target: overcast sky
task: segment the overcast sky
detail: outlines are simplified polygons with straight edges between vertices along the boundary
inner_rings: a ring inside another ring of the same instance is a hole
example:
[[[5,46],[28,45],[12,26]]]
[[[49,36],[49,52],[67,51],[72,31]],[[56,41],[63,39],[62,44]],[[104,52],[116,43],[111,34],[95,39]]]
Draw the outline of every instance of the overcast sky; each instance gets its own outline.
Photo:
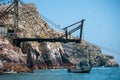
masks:
[[[91,42],[109,49],[114,50],[118,52],[119,50],[119,54],[120,54],[120,18],[120,0],[25,0],[23,1],[29,3],[33,3],[37,6],[39,13],[40,13],[47,17],[47,18],[51,20],[62,27],[64,27],[68,25],[78,21],[82,19],[84,19],[86,20],[84,24],[84,28],[83,33],[84,33],[83,38],[87,41]],[[108,53],[106,54],[114,55],[116,60],[120,63],[120,56],[114,53],[108,52],[103,50],[103,53]]]

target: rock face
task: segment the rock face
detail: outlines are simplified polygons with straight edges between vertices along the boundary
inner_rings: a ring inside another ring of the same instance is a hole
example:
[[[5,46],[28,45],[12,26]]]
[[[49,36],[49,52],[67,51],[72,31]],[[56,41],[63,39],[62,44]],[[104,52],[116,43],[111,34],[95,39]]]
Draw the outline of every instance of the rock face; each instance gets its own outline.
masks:
[[[72,66],[73,65],[68,59],[68,53],[65,53],[63,48],[62,47],[61,43],[53,43],[45,42],[47,43],[30,42],[26,42],[28,43],[23,43],[21,44],[21,48],[23,53],[28,55],[27,64],[28,62],[28,67],[31,67],[32,65],[38,68],[59,68],[64,67],[68,65]],[[20,5],[19,8],[19,26],[17,29],[18,33],[19,33],[18,36],[21,37],[27,37],[32,38],[36,37],[49,38],[53,38],[58,37],[62,35],[62,33],[55,31],[47,25],[47,23],[43,20],[42,19],[39,15],[39,13],[37,11],[36,7],[32,4],[26,4],[24,5]],[[11,16],[13,14],[9,14],[7,17],[2,20],[3,22],[4,20],[4,24],[8,29],[12,29],[14,28],[12,23],[13,19]],[[0,8],[4,8],[7,6],[4,6]],[[3,23],[2,21],[1,23]]]
[[[63,48],[65,49],[68,54],[69,52],[70,57],[71,55],[70,61],[72,61],[72,63],[79,64],[77,63],[86,61],[87,62],[93,67],[103,66],[108,67],[114,67],[112,66],[117,67],[119,66],[115,61],[113,56],[106,55],[101,53],[101,49],[93,44],[89,43],[85,41],[84,42],[83,40],[81,45],[79,44],[73,43],[63,44]]]
[[[119,65],[115,62],[113,57],[111,56],[103,55],[100,48],[94,45],[90,44],[85,41],[82,41],[82,45],[77,44],[73,43],[68,43],[64,44],[56,42],[57,43],[43,42],[25,42],[21,43],[21,49],[16,47],[13,47],[10,43],[10,42],[12,43],[9,38],[6,37],[4,42],[1,37],[0,50],[0,60],[1,60],[3,64],[4,70],[8,67],[6,64],[9,64],[9,67],[11,68],[15,68],[16,71],[19,71],[20,68],[22,68],[21,71],[30,70],[27,68],[34,69],[43,69],[54,68],[58,68],[75,67],[79,62],[84,61],[88,62],[90,65],[95,66],[117,66]],[[38,12],[34,4],[25,4],[19,6],[19,21],[17,30],[18,34],[18,37],[23,38],[21,37],[35,38],[39,37],[44,38],[55,38],[59,37],[64,33],[58,32],[49,27],[45,21],[40,17]],[[7,27],[9,31],[14,29],[13,24],[12,9],[11,11],[8,15],[1,19],[0,20],[0,25],[3,25]],[[9,5],[5,5],[5,6],[0,7],[0,11],[1,11]],[[1,67],[3,65],[1,64],[0,64]],[[16,65],[14,67],[12,65]],[[4,44],[2,43],[5,42]]]
[[[105,55],[104,60],[104,66],[107,67],[118,67],[119,65],[115,62],[114,57],[109,55]]]
[[[22,53],[20,48],[14,47],[11,45],[7,39],[2,37],[1,39],[0,37],[0,70],[3,70],[1,71],[0,72],[5,71],[9,71],[13,70],[19,72],[31,71],[30,70],[28,67],[27,69],[26,63],[27,65],[26,60],[26,55],[25,55]]]

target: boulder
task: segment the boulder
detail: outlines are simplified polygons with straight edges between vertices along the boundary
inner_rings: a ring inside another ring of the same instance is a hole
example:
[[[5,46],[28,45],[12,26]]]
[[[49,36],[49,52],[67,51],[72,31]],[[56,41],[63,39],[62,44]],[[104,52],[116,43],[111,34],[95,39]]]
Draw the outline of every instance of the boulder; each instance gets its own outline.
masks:
[[[4,74],[3,73],[3,70],[0,68],[0,75]]]

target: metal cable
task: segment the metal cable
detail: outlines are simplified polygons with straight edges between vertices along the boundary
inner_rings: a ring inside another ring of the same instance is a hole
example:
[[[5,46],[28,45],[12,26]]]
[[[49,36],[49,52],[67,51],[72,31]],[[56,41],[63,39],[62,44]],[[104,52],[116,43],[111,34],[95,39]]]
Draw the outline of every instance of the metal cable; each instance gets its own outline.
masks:
[[[65,31],[60,27],[60,26],[56,24],[52,21],[50,20],[40,13],[40,15],[43,19],[49,23],[57,29],[63,32]],[[52,28],[53,28],[53,27],[52,26]]]
[[[1,13],[0,18],[4,17],[13,7],[13,4],[15,3],[13,3],[9,6]]]
[[[95,45],[102,49],[103,49],[110,52],[115,54],[120,55],[120,51],[118,51],[108,48],[106,48],[102,46],[92,43],[88,41],[86,41],[87,43]]]

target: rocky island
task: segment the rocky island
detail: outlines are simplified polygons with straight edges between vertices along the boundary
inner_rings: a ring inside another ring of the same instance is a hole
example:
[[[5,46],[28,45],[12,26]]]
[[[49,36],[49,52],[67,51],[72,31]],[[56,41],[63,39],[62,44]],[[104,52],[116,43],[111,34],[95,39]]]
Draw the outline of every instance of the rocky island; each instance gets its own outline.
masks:
[[[98,46],[89,43],[84,40],[82,40],[82,45],[74,43],[67,43],[53,42],[55,43],[47,42],[25,42],[21,43],[21,47],[17,47],[13,46],[12,37],[8,36],[8,34],[5,34],[5,36],[0,35],[0,73],[4,73],[2,72],[13,70],[17,72],[24,72],[28,71],[28,72],[35,69],[44,69],[69,68],[73,68],[80,62],[84,62],[88,63],[93,67],[98,67],[102,66],[109,67],[117,67],[119,66],[115,61],[113,56],[103,54],[101,50]],[[45,38],[50,38],[59,37],[64,34],[61,32],[56,31],[49,26],[42,18],[39,14],[35,5],[33,4],[25,4],[19,6],[19,19],[18,26],[17,30],[19,38],[35,38],[42,37],[42,35],[43,33]],[[3,27],[7,28],[8,31],[12,31],[14,27],[13,24],[13,16],[12,9],[4,18],[0,19],[0,24]],[[4,5],[0,7],[0,11],[1,11],[10,5]]]

